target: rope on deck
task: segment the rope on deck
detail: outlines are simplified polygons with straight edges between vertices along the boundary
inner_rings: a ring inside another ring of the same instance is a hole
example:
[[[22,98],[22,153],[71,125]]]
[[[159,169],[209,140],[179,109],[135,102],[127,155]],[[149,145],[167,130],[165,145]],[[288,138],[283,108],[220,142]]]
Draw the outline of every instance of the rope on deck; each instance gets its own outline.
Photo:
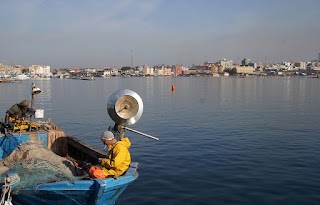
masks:
[[[11,176],[7,176],[4,181],[4,185],[2,187],[2,191],[0,205],[13,205],[11,201],[12,199],[11,195],[12,185],[20,181],[20,177],[17,175],[13,175]]]

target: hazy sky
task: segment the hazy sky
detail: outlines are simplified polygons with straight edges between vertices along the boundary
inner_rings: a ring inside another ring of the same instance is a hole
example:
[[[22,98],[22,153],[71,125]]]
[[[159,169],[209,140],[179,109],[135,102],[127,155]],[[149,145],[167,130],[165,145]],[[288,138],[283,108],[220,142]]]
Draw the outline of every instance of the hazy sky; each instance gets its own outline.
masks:
[[[216,61],[222,58],[228,58],[238,63],[238,59],[249,58],[255,61],[264,62],[266,57],[268,61],[305,60],[312,60],[317,58],[320,47],[320,0],[314,0],[146,0],[7,0],[0,0],[0,60],[3,64],[12,65],[18,64],[28,66],[35,64],[48,65],[52,68],[79,67],[104,67],[115,66],[119,67],[131,65],[131,50],[133,50],[133,66],[146,64],[150,66],[161,64],[169,65],[182,63],[187,66],[203,63],[205,61]]]

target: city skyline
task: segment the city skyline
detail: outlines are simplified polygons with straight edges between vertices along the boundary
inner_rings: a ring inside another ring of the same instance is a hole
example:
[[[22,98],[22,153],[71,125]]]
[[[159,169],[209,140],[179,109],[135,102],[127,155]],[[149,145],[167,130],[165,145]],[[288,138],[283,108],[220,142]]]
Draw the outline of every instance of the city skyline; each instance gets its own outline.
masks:
[[[320,46],[320,29],[318,25],[320,2],[316,0],[297,1],[279,1],[273,0],[257,2],[253,0],[242,1],[230,0],[222,2],[213,0],[187,1],[177,0],[173,1],[161,0],[90,1],[50,1],[36,0],[26,1],[15,0],[2,2],[0,16],[1,29],[0,48],[0,62],[7,64],[18,64],[26,66],[33,64],[49,65],[53,67],[78,67],[133,66],[166,64],[170,65],[181,64],[189,66],[193,64],[200,64],[206,61],[215,61],[225,58],[235,61],[248,58],[256,62],[264,62],[266,58],[272,62],[313,60],[318,58]]]

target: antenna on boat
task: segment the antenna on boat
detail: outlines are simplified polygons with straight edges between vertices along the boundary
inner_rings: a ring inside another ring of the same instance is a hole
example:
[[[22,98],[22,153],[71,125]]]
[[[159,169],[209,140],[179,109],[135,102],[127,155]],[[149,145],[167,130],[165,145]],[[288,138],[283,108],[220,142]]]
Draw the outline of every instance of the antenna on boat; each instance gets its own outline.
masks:
[[[29,115],[29,118],[31,122],[32,120],[32,116],[34,115],[36,111],[33,109],[34,105],[34,96],[35,94],[39,94],[41,92],[40,88],[39,88],[34,85],[36,84],[32,82],[31,89],[31,107],[27,109],[27,115]],[[31,125],[30,128],[31,130]]]
[[[159,140],[160,139],[130,128],[126,125],[131,125],[137,122],[140,118],[143,112],[143,104],[142,100],[139,95],[135,92],[131,90],[127,89],[123,89],[115,92],[109,97],[107,104],[107,111],[112,120],[115,122],[114,130],[120,130],[120,138],[122,138],[124,134],[124,129],[141,135],[155,140]]]
[[[41,92],[40,88],[36,87],[35,84],[36,83],[32,83],[31,90],[31,108],[33,108],[34,104],[34,96],[35,94],[39,94]]]

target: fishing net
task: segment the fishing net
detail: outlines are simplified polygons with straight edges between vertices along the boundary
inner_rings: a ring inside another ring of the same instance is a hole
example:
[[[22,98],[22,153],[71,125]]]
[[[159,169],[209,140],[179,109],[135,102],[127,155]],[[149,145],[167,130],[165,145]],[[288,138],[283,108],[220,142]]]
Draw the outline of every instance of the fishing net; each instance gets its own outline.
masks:
[[[4,181],[5,177],[9,175],[17,174],[20,178],[20,182],[17,187],[15,187],[14,191],[17,192],[22,188],[37,186],[41,184],[46,183],[61,181],[72,181],[79,180],[81,177],[71,175],[71,174],[63,172],[59,168],[59,167],[46,160],[34,158],[27,159],[21,160],[11,166],[5,173],[1,175],[0,180]]]
[[[5,177],[9,175],[17,174],[20,178],[20,182],[14,190],[16,193],[22,188],[37,186],[40,184],[61,181],[73,181],[78,180],[83,177],[77,167],[73,163],[73,162],[57,155],[53,152],[47,148],[39,144],[35,143],[22,143],[8,156],[4,159],[0,161],[0,168],[3,167],[7,168],[7,170],[3,169],[3,171],[0,177],[0,181],[4,181]]]

